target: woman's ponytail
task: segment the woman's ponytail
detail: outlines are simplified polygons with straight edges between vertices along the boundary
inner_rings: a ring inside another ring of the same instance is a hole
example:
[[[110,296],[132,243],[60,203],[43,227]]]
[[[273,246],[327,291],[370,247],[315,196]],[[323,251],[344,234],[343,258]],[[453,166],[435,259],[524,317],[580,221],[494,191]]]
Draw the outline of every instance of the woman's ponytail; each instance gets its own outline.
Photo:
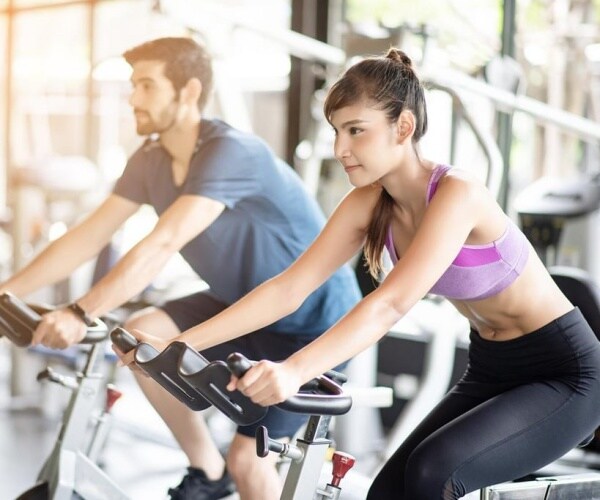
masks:
[[[382,257],[387,235],[392,218],[393,206],[393,198],[382,188],[380,196],[374,208],[372,218],[367,230],[367,234],[364,249],[366,264],[370,274],[377,280],[381,277],[382,267]]]

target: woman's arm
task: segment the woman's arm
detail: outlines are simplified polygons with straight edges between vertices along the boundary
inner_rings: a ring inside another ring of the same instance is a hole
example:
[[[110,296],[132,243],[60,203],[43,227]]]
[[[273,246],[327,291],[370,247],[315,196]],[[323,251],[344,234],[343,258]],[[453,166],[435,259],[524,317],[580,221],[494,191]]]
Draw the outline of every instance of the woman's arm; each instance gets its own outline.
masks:
[[[419,300],[427,293],[453,261],[470,233],[478,224],[485,205],[489,200],[483,187],[458,178],[449,177],[441,183],[410,246],[379,288],[372,292],[336,324],[325,333],[282,363],[262,361],[250,370],[236,385],[257,403],[267,405],[274,404],[288,398],[297,391],[299,385],[352,357],[379,340]]]
[[[202,350],[266,326],[293,312],[301,305],[308,295],[324,283],[333,272],[357,253],[364,242],[365,234],[371,211],[377,199],[378,191],[370,188],[353,190],[340,203],[317,238],[308,248],[289,268],[273,278],[263,283],[238,301],[216,316],[186,331],[177,339]]]

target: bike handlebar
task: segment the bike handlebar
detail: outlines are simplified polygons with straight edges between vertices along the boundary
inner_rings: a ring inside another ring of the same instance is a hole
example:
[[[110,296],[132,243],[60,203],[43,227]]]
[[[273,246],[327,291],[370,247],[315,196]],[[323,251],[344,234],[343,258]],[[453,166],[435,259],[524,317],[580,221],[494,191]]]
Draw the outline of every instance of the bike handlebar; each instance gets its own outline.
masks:
[[[117,327],[111,331],[110,338],[123,354],[135,349],[135,363],[178,399],[194,410],[205,409],[204,399],[211,403],[240,425],[248,425],[264,416],[266,409],[254,403],[239,391],[229,392],[226,387],[232,374],[240,379],[252,366],[252,362],[240,353],[233,353],[228,356],[227,362],[219,361],[208,362],[198,351],[181,342],[172,342],[164,351],[159,352],[149,344],[141,342],[123,328]],[[297,413],[328,415],[340,415],[349,411],[352,401],[350,396],[344,394],[342,388],[327,376],[319,376],[301,387],[301,392],[276,405],[282,409]],[[338,380],[345,381],[345,375],[330,372],[332,376],[336,375]]]
[[[128,353],[138,345],[137,339],[127,331],[121,327],[117,327],[110,332],[110,336],[112,343],[118,347],[120,351],[124,353]]]
[[[342,387],[326,376],[322,375],[314,378],[308,385],[311,389],[311,392],[300,392],[275,406],[290,412],[311,414],[334,415],[339,415],[347,413],[350,409],[352,404],[352,400],[350,396],[344,394]],[[240,379],[251,368],[252,364],[246,357],[239,353],[231,353],[227,359],[227,364],[231,372]]]
[[[33,334],[42,318],[42,315],[55,310],[52,307],[43,305],[29,304],[24,302],[10,292],[5,292],[0,295],[0,334],[6,337],[19,347],[26,347],[30,345],[33,338]],[[108,329],[105,323],[101,319],[96,319],[93,325],[87,327],[86,335],[80,343],[90,344],[99,342],[107,338],[108,333]]]

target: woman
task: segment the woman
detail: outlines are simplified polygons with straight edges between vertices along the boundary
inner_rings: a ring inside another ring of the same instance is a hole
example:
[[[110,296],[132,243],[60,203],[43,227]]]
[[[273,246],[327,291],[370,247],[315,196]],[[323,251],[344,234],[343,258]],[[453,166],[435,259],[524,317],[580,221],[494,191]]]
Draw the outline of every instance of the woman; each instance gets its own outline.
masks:
[[[403,443],[378,474],[369,491],[368,499],[455,499],[483,487],[523,476],[553,461],[585,439],[600,423],[597,401],[600,397],[600,344],[582,316],[562,294],[519,229],[510,221],[484,186],[464,172],[422,158],[417,144],[428,128],[424,92],[407,55],[392,48],[385,57],[366,59],[349,68],[329,92],[323,109],[335,132],[335,154],[355,188],[345,197],[313,244],[293,265],[215,317],[185,332],[179,339],[201,350],[260,328],[295,310],[309,293],[321,285],[333,271],[363,248],[372,274],[379,277],[384,247],[396,263],[380,286],[323,335],[281,363],[260,360],[243,378],[229,383],[262,405],[273,405],[294,394],[302,383],[345,361],[377,341],[422,297],[430,292],[447,297],[472,324],[469,365],[462,379]],[[144,337],[164,349],[164,342]]]

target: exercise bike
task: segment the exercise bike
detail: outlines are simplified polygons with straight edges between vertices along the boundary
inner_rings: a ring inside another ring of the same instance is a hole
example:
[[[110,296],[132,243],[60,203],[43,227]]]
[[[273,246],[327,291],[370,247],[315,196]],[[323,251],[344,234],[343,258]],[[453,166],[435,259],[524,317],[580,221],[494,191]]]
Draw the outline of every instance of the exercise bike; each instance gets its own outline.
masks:
[[[330,482],[321,489],[318,484],[328,448],[331,442],[326,435],[332,416],[347,413],[352,405],[352,398],[343,392],[341,385],[347,380],[343,374],[331,371],[306,383],[296,395],[277,405],[280,409],[311,415],[303,437],[298,439],[295,444],[284,444],[269,438],[267,429],[263,426],[258,428],[256,434],[257,456],[266,457],[271,451],[291,460],[280,500],[338,500],[341,493],[340,482],[356,460],[350,455],[336,450],[333,454],[333,476]],[[140,343],[127,331],[119,327],[111,331],[111,340],[124,353],[134,350],[135,363],[176,398],[193,410],[198,411],[213,405],[238,425],[249,425],[258,421],[266,414],[267,409],[254,403],[239,391],[230,392],[226,388],[232,374],[241,378],[251,366],[251,362],[240,353],[232,353],[226,361],[208,361],[201,354],[182,342],[173,342],[161,353],[148,343]]]
[[[16,500],[70,500],[74,497],[89,500],[127,500],[127,496],[106,474],[96,463],[108,432],[111,407],[122,394],[111,385],[105,386],[105,379],[99,368],[108,338],[109,328],[103,320],[97,320],[88,328],[85,338],[79,343],[88,346],[84,369],[75,376],[63,375],[48,367],[36,376],[39,381],[46,380],[60,385],[72,391],[56,442],[39,473],[35,485],[20,495]],[[26,304],[10,293],[2,293],[0,297],[0,333],[16,345],[25,348],[31,344],[33,334],[43,314],[52,311],[49,307]],[[106,388],[106,403],[97,417],[98,399]]]

